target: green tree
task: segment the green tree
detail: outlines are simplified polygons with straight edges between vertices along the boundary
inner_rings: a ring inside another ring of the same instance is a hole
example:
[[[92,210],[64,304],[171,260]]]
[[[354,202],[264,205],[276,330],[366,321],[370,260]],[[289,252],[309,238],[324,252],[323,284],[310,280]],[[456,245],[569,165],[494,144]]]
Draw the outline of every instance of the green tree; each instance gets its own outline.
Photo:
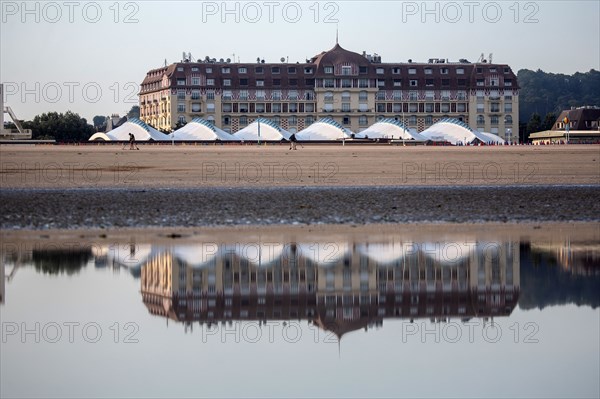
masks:
[[[534,113],[529,120],[527,124],[527,134],[529,134],[541,131],[542,123],[540,115],[538,113]]]
[[[547,130],[551,130],[557,117],[555,113],[551,112],[547,113],[541,126],[541,131]]]
[[[99,128],[105,125],[106,125],[106,116],[98,115],[97,115],[93,117],[93,126],[98,129]]]
[[[69,111],[65,113],[50,112],[35,116],[33,120],[26,122],[24,127],[32,130],[32,139],[54,139],[59,142],[73,142],[86,141],[95,131],[94,127],[88,124],[86,119],[81,117],[76,113]]]
[[[138,105],[133,105],[130,110],[127,114],[127,118],[129,119],[134,118],[139,118],[140,116],[140,109]]]

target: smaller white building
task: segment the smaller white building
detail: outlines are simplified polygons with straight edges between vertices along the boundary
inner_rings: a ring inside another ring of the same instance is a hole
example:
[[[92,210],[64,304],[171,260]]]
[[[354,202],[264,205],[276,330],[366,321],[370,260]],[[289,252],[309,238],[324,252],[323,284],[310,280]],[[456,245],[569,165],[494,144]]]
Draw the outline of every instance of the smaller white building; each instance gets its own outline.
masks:
[[[224,130],[218,128],[210,121],[200,118],[194,118],[194,119],[182,127],[173,132],[169,136],[169,138],[175,141],[237,141],[238,139],[233,135],[224,131]]]
[[[291,134],[287,131],[283,129],[276,123],[269,119],[263,118],[257,118],[254,122],[244,128],[233,134],[237,139],[245,141],[277,141],[288,140]]]

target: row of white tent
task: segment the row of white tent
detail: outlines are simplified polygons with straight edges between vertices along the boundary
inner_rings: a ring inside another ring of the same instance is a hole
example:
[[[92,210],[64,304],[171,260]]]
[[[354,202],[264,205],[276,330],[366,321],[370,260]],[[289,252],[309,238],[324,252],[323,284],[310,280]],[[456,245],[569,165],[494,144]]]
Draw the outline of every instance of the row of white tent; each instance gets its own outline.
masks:
[[[355,134],[330,117],[320,119],[301,131],[294,134],[297,141],[330,141],[354,139],[390,139],[420,142],[447,142],[454,145],[478,143],[491,144],[505,144],[504,140],[498,136],[491,133],[480,132],[469,127],[465,122],[452,118],[445,118],[420,133],[405,126],[402,122],[392,118],[380,120],[366,129]],[[229,133],[217,127],[210,121],[200,118],[195,118],[184,126],[169,134],[164,134],[136,118],[132,118],[122,125],[106,133],[96,133],[90,137],[90,141],[102,140],[107,141],[129,141],[129,132],[135,136],[136,141],[219,141],[223,142],[262,141],[289,141],[292,134],[282,128],[270,119],[260,118],[234,134]]]
[[[149,244],[137,245],[135,256],[128,252],[110,251],[109,247],[96,247],[96,256],[114,256],[111,260],[131,268],[137,268],[152,258],[166,253],[170,253],[181,261],[192,267],[201,268],[215,264],[215,259],[225,257],[234,254],[247,261],[254,266],[272,266],[273,264],[292,257],[291,244],[275,243],[250,242],[225,245],[217,245],[217,243],[208,243],[181,245],[170,247],[153,246]],[[496,254],[501,246],[500,242],[493,242],[469,240],[464,242],[425,242],[421,243],[405,242],[391,242],[358,244],[356,248],[359,254],[367,257],[382,267],[398,264],[405,258],[421,253],[444,266],[452,266],[468,260],[474,253],[481,254]],[[334,266],[347,256],[352,254],[352,244],[347,242],[328,242],[313,242],[297,243],[296,247],[299,255],[317,265],[324,267]]]

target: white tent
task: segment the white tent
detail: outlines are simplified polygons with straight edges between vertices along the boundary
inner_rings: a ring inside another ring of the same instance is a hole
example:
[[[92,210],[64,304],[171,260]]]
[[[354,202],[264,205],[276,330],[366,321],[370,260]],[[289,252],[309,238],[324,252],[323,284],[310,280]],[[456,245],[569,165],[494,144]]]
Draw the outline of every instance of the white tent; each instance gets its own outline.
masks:
[[[479,132],[483,135],[487,138],[487,139],[486,143],[491,144],[504,144],[507,142],[506,141],[497,135],[492,133],[484,132]]]
[[[330,117],[326,117],[319,120],[312,124],[295,135],[298,141],[327,141],[332,140],[347,139],[351,137],[352,132],[341,125]]]
[[[291,134],[269,119],[263,118],[258,118],[258,119],[246,127],[233,134],[233,136],[240,140],[249,141],[275,141],[288,140]]]
[[[195,118],[184,126],[171,133],[170,137],[168,138],[176,141],[237,141],[238,139],[234,136],[218,128],[211,122],[201,118]]]
[[[135,137],[135,141],[162,141],[169,140],[168,136],[146,124],[146,123],[136,118],[131,118],[122,125],[106,133],[96,133],[90,137],[89,141],[101,140],[108,141],[129,141],[129,133],[132,133]]]
[[[490,141],[490,138],[482,133],[469,127],[466,123],[454,118],[444,118],[419,134],[429,140],[436,141],[448,142],[455,146],[460,143],[465,144],[469,144],[478,142],[486,143]]]
[[[380,138],[409,140],[422,141],[427,141],[428,139],[413,131],[408,128],[401,122],[392,118],[386,118],[372,125],[366,129],[354,135],[357,138],[361,138],[376,139]]]

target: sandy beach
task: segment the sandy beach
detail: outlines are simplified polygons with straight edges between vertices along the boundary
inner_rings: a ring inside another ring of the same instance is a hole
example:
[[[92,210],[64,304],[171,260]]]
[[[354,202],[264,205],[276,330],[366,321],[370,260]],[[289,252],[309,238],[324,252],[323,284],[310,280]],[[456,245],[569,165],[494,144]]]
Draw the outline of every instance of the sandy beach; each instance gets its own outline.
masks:
[[[287,144],[263,145],[140,145],[140,151],[123,150],[121,145],[102,145],[92,144],[76,146],[34,146],[0,145],[0,181],[3,188],[177,188],[217,187],[348,186],[418,186],[495,185],[600,184],[600,147],[596,145],[473,147],[407,147],[392,145],[371,146],[341,145],[305,145],[291,152]]]
[[[227,145],[141,145],[139,151],[122,150],[120,145],[42,146],[20,146],[2,145],[1,151],[0,227],[4,230],[171,228],[297,225],[363,225],[433,223],[479,223],[598,222],[600,214],[600,146],[433,147],[308,145],[291,152],[286,145]]]

